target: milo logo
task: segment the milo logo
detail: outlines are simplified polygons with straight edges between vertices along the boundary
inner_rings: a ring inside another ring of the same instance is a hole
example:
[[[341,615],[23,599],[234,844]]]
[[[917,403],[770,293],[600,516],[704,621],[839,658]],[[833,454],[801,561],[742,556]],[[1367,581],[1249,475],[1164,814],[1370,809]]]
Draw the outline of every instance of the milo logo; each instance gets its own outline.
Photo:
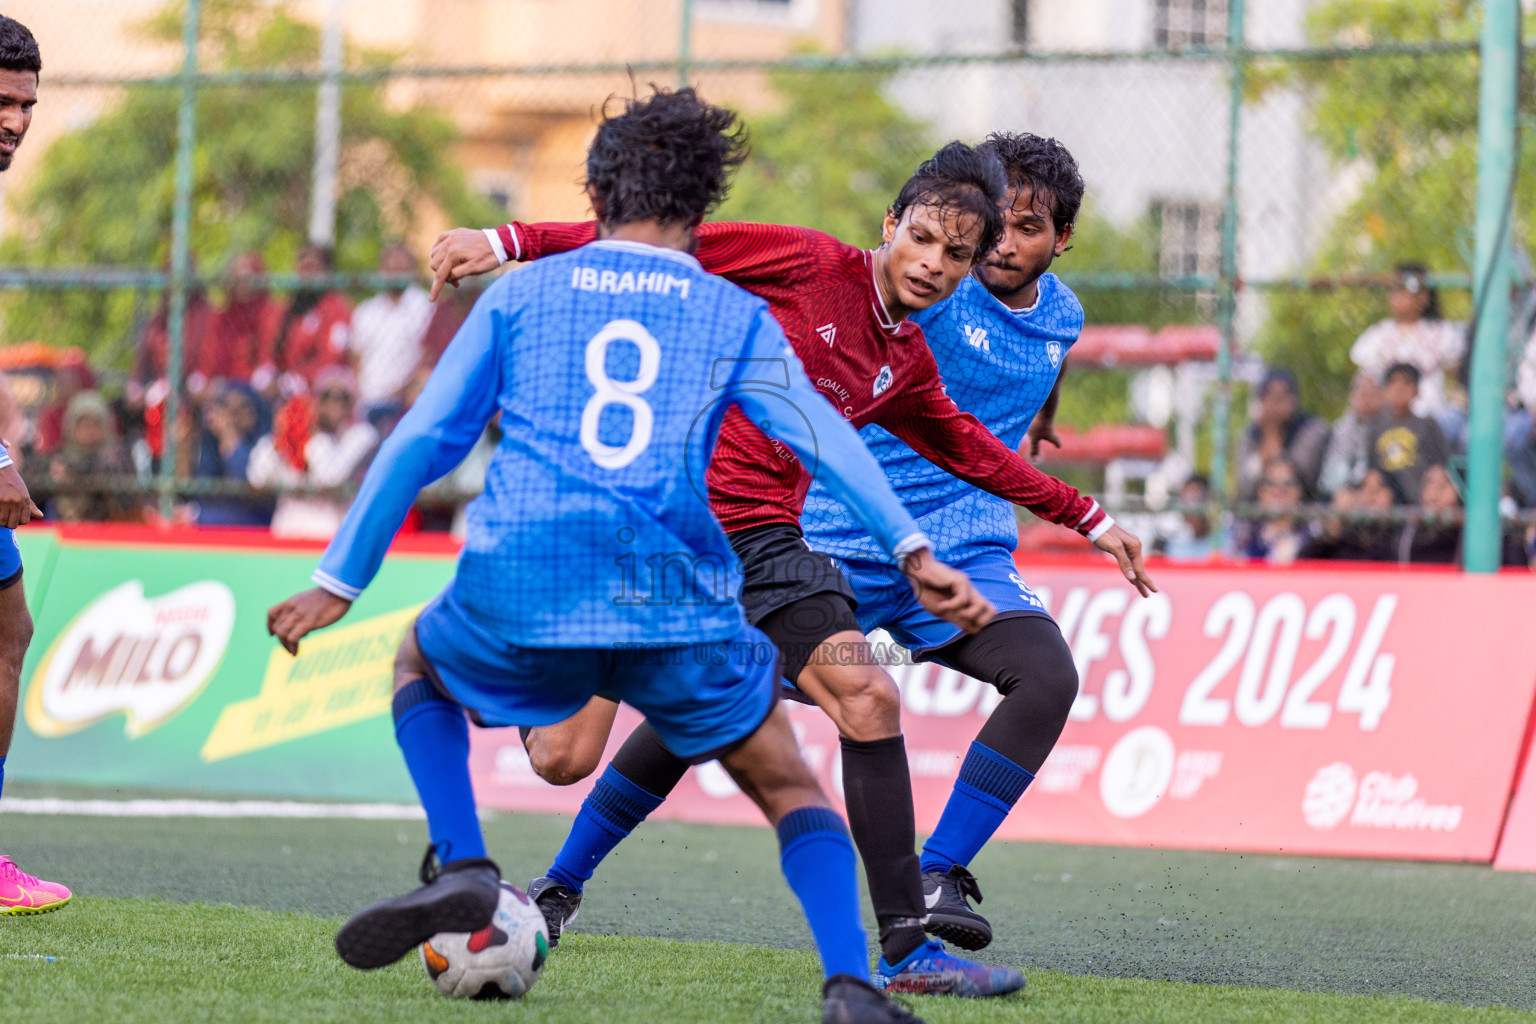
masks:
[[[33,673],[24,706],[28,727],[41,736],[54,737],[72,733],[118,712],[126,717],[125,734],[134,739],[164,723],[191,702],[214,675],[226,651],[235,619],[235,600],[228,586],[212,580],[193,583],[156,598],[145,598],[142,581],[130,580],[97,597],[61,633]]]

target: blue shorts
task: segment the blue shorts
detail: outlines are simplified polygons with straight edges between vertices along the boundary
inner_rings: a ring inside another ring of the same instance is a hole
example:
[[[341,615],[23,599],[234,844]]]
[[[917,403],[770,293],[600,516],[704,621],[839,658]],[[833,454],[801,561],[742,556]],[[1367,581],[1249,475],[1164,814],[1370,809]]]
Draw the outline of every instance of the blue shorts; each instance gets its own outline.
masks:
[[[728,640],[685,645],[594,648],[538,648],[513,645],[491,633],[458,603],[451,585],[423,609],[415,625],[417,640],[436,687],[465,707],[479,725],[538,727],[564,721],[598,695],[630,704],[646,716],[671,751],[684,760],[701,762],[715,759],[754,733],[773,710],[778,688],[778,651],[763,633],[744,622],[740,632]]]
[[[852,586],[858,603],[856,613],[860,626],[867,633],[882,627],[920,660],[963,635],[960,629],[923,609],[906,578],[895,567],[883,563],[838,559]],[[1049,612],[1021,577],[1010,553],[999,548],[988,550],[957,563],[953,567],[968,574],[977,590],[995,605],[998,618],[1033,616],[1050,618]]]
[[[9,529],[0,529],[0,590],[7,589],[19,582],[22,576],[22,563],[20,551],[15,539],[14,531]]]

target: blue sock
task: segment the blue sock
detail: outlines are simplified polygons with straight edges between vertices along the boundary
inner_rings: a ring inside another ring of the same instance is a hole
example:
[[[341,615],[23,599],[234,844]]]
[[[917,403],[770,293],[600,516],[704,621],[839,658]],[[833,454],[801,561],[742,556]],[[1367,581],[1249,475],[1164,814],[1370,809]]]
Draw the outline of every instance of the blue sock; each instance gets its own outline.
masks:
[[[486,856],[468,765],[469,745],[468,724],[463,707],[441,698],[425,679],[418,679],[396,692],[392,703],[396,737],[427,816],[430,837],[442,865],[463,858],[482,858]]]
[[[921,866],[922,871],[947,872],[953,864],[967,866],[998,828],[1034,777],[1031,772],[979,742],[972,742],[938,825],[923,847]]]
[[[584,801],[567,838],[548,873],[549,877],[564,885],[573,892],[580,893],[598,865],[614,847],[630,834],[632,830],[663,802],[664,797],[657,796],[636,785],[610,764]]]
[[[846,973],[867,982],[870,977],[867,940],[861,920],[854,848],[845,822],[832,810],[814,806],[797,809],[784,816],[777,825],[783,873],[801,904],[821,956],[825,977]]]

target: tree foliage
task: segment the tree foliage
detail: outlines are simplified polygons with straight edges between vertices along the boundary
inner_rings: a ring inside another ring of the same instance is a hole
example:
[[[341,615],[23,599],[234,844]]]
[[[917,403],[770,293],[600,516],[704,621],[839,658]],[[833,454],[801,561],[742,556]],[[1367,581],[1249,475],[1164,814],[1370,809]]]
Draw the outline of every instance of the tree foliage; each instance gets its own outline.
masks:
[[[1301,84],[1312,103],[1312,133],[1334,164],[1354,169],[1360,182],[1358,194],[1333,218],[1309,269],[1317,277],[1389,271],[1396,262],[1421,261],[1437,272],[1471,272],[1476,182],[1479,61],[1476,52],[1423,55],[1363,55],[1323,62],[1310,61],[1259,69],[1259,90],[1277,84]],[[1256,345],[1267,360],[1293,369],[1312,392],[1308,404],[1318,412],[1334,413],[1342,407],[1352,370],[1347,351],[1362,329],[1386,314],[1380,291],[1346,288],[1276,295]],[[1478,39],[1482,5],[1471,0],[1330,0],[1309,12],[1308,35],[1315,44],[1464,43]],[[1536,178],[1527,175],[1519,182],[1514,211],[1525,209],[1536,195]],[[1465,294],[1443,295],[1446,316],[1468,317],[1470,304]],[[1536,243],[1536,225],[1514,221],[1516,244]],[[1526,132],[1521,144],[1524,166],[1536,166],[1536,136]],[[1528,80],[1523,85],[1522,106],[1536,97]]]
[[[169,259],[179,92],[175,87],[130,87],[107,113],[32,157],[43,164],[15,205],[27,227],[4,245],[5,259],[37,266],[108,264],[163,267]],[[307,233],[315,128],[316,86],[312,84],[223,86],[201,89],[197,102],[191,251],[202,270],[217,270],[241,251],[260,250],[274,269],[289,269]],[[426,204],[434,204],[457,222],[492,222],[499,212],[471,192],[449,153],[458,135],[452,123],[436,112],[391,110],[380,82],[343,85],[336,249],[339,268],[373,269],[384,241],[404,235]],[[212,70],[316,66],[320,41],[317,27],[297,19],[286,5],[250,0],[204,0],[200,66]],[[32,290],[5,303],[5,337],[82,346],[100,358],[120,350],[141,300],[126,292]],[[179,2],[145,23],[144,34],[159,41],[179,41],[184,7]],[[389,55],[353,52],[354,59],[375,64]],[[46,77],[37,117],[48,117]]]
[[[875,245],[886,209],[917,165],[937,148],[927,125],[900,110],[882,93],[890,74],[828,70],[804,71],[779,70],[770,75],[770,83],[780,102],[776,111],[747,118],[753,154],[736,176],[730,197],[719,214],[720,218],[791,224],[819,229],[854,244]]]

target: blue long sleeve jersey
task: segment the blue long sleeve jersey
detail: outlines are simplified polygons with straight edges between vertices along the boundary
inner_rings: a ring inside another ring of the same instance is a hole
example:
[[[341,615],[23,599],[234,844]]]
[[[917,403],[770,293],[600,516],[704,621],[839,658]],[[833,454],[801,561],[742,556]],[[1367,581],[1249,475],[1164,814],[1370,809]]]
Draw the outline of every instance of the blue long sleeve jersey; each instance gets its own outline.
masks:
[[[763,299],[703,271],[691,255],[632,242],[605,240],[539,262],[499,280],[485,292],[448,348],[420,397],[383,445],[313,578],[331,593],[353,600],[370,583],[419,489],[455,466],[474,445],[487,421],[499,412],[503,435],[487,470],[484,492],[468,505],[467,534],[452,585],[456,598],[490,634],[512,644],[534,647],[602,647],[617,643],[682,644],[726,639],[740,630],[737,562],[708,505],[704,474],[722,417],[732,403],[820,471],[820,478],[894,558],[929,545],[853,429],[811,385]]]
[[[1040,277],[1038,301],[1030,310],[1016,311],[1003,304],[973,277],[965,278],[950,299],[912,315],[927,337],[950,398],[1011,448],[1019,448],[1033,419],[1055,385],[1064,357],[1081,332],[1085,315],[1075,294],[1052,273]],[[880,426],[868,425],[859,432],[904,503],[935,542],[937,555],[952,564],[997,544],[1012,552],[1018,541],[1018,523],[1011,504],[946,473]],[[818,550],[844,558],[883,561],[884,552],[841,501],[818,481],[809,494],[801,521],[808,541]]]

